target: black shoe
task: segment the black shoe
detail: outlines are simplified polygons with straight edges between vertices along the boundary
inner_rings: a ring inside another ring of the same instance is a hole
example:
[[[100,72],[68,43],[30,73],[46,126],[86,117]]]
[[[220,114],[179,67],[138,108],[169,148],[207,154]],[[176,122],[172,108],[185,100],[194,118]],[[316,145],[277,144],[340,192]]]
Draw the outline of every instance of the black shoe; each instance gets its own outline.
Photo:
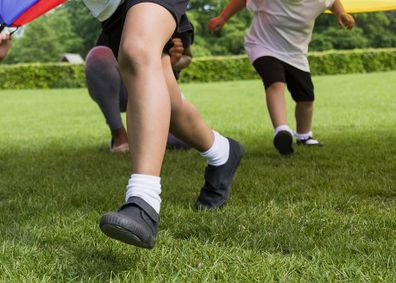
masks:
[[[312,137],[307,138],[309,139],[301,140],[297,140],[297,145],[312,146],[316,146],[321,147],[324,145],[322,144],[317,140]]]
[[[116,212],[111,212],[106,214],[101,218],[99,226],[103,233],[112,238],[131,245],[144,248],[150,249],[154,247],[156,239],[157,229],[159,221],[159,216],[153,208],[149,204],[139,197],[132,197]]]
[[[280,154],[285,155],[289,155],[293,153],[294,152],[293,145],[293,137],[291,133],[287,131],[279,131],[274,138],[274,140],[273,142],[275,147],[279,152]]]
[[[230,146],[230,152],[228,161],[224,165],[218,166],[207,165],[205,172],[205,183],[195,204],[195,208],[199,210],[212,210],[224,206],[228,200],[231,189],[231,183],[244,153],[243,148],[239,143],[229,138],[228,138]]]
[[[173,134],[169,133],[167,140],[167,144],[165,148],[173,150],[172,149],[176,150],[177,149],[181,149],[186,150],[191,149],[191,146],[174,136]]]

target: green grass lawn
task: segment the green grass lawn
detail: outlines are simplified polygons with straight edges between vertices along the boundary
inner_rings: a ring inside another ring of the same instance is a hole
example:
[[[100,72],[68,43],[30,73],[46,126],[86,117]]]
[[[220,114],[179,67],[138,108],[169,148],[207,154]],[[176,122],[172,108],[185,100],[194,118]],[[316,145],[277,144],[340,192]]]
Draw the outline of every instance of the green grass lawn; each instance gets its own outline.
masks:
[[[238,140],[245,146],[246,154],[236,178],[228,207],[218,212],[196,212],[191,208],[203,182],[204,161],[195,151],[167,152],[163,170],[163,198],[160,230],[155,250],[143,250],[108,239],[100,231],[97,224],[101,214],[115,209],[122,203],[130,166],[128,157],[109,154],[107,148],[109,133],[96,105],[90,101],[86,90],[0,91],[0,282],[44,282],[70,281],[93,282],[107,281],[184,282],[226,281],[230,282],[305,281],[396,282],[396,72],[372,74],[319,77],[314,78],[317,98],[314,131],[317,138],[326,145],[322,148],[299,148],[291,158],[281,158],[272,146],[272,130],[265,107],[261,82],[253,81],[182,85],[183,92],[198,107],[210,126]],[[288,99],[290,119],[293,123],[293,102]]]

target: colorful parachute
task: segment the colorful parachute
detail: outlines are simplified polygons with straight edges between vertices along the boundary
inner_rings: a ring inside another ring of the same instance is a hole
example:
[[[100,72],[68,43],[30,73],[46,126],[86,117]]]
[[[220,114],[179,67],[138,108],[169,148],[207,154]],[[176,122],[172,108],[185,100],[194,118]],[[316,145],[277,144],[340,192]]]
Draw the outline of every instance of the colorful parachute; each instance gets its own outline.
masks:
[[[0,30],[6,26],[9,27],[18,27],[23,25],[33,20],[41,15],[67,1],[65,0],[0,0],[0,23],[1,25]]]
[[[387,11],[396,10],[396,0],[341,0],[342,3],[348,13],[361,13],[372,12]]]

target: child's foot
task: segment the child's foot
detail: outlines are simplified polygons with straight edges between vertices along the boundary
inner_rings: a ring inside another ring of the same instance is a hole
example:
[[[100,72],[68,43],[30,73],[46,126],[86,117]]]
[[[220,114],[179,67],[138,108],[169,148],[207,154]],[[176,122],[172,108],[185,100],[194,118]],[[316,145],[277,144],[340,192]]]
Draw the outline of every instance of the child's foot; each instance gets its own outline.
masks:
[[[112,153],[125,153],[129,152],[129,147],[127,133],[124,127],[123,127],[119,129],[112,129],[111,132],[112,137],[109,144],[109,151]]]
[[[297,138],[297,145],[312,146],[318,146],[320,147],[324,145],[322,144],[317,140],[312,137],[309,137],[309,138],[302,140],[298,140]]]
[[[125,153],[129,152],[129,145],[128,143],[124,143],[117,145],[115,143],[113,138],[112,138],[109,143],[109,151],[112,153]]]
[[[294,152],[293,145],[293,138],[292,134],[289,131],[283,130],[281,131],[280,131],[275,135],[274,140],[273,142],[275,147],[279,152],[280,154],[285,155],[289,155],[293,153]]]
[[[195,208],[199,210],[212,210],[224,206],[228,200],[231,189],[231,184],[244,152],[243,147],[237,142],[229,138],[228,139],[230,146],[230,152],[228,160],[226,163],[220,166],[207,165],[205,172],[205,183],[195,204]]]
[[[159,215],[149,204],[139,197],[132,197],[116,212],[111,212],[106,214],[101,218],[99,226],[103,233],[112,238],[131,245],[144,248],[150,249],[154,247],[156,239],[158,223],[159,223]]]

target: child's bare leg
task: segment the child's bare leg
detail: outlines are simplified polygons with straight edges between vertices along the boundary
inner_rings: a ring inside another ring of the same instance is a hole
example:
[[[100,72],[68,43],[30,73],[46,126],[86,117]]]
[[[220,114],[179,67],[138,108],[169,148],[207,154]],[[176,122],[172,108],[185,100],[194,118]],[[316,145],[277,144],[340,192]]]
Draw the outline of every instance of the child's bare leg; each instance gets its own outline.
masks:
[[[275,82],[269,86],[266,90],[266,94],[267,106],[274,129],[274,145],[281,154],[286,155],[293,153],[293,148],[292,144],[293,140],[293,133],[288,124],[286,104],[285,93],[284,95],[286,84],[282,82]]]
[[[296,105],[295,111],[296,125],[297,133],[307,133],[311,131],[312,124],[313,110],[313,102],[297,102]]]
[[[282,82],[275,82],[266,89],[266,96],[267,106],[274,129],[282,125],[287,125],[288,121],[287,120],[287,115],[285,93],[284,95],[286,84]]]
[[[126,204],[116,212],[107,213],[101,218],[100,227],[103,232],[110,237],[135,246],[150,248],[154,247],[159,220],[161,184],[160,173],[164,155],[169,127],[171,107],[169,94],[162,68],[161,56],[163,49],[176,27],[175,19],[169,11],[160,5],[150,2],[145,2],[131,6],[126,16],[120,47],[119,59],[121,75],[128,92],[127,120],[128,124],[128,137],[130,144],[132,163],[132,175],[128,182],[126,197]]]
[[[147,248],[152,248],[155,242],[159,220],[161,184],[159,176],[164,154],[167,134],[170,126],[171,100],[169,91],[176,92],[176,88],[173,84],[169,84],[169,90],[163,68],[163,61],[167,60],[164,68],[171,74],[170,60],[168,55],[161,59],[163,48],[176,27],[174,18],[170,12],[161,6],[150,2],[134,5],[130,8],[126,18],[120,50],[120,69],[129,94],[128,109],[128,132],[132,153],[133,173],[128,183],[126,197],[126,203],[116,212],[106,214],[101,218],[100,225],[102,231],[108,236],[126,243]],[[185,107],[181,100],[172,102],[172,111],[177,118],[178,113],[174,111],[180,104],[181,117],[191,122],[186,124],[176,118],[180,135],[192,142],[196,138],[201,140],[195,142],[196,148],[207,151],[200,153],[208,159],[209,165],[205,173],[205,184],[201,192],[205,189],[204,207],[211,209],[224,205],[228,198],[231,182],[242,156],[242,148],[239,144],[216,133],[212,133],[193,108]],[[181,90],[177,90],[179,97]],[[192,129],[187,129],[188,124]]]
[[[180,90],[172,72],[169,57],[164,55],[163,64],[164,71],[167,81],[169,92],[171,96],[172,111],[171,118],[171,132],[179,138],[188,143],[201,152],[201,155],[207,159],[208,165],[205,171],[205,183],[195,204],[195,208],[209,210],[218,208],[224,205],[228,201],[232,181],[243,154],[243,149],[241,145],[232,139],[224,137],[220,134],[211,130],[200,116],[196,108],[189,102],[182,99]]]
[[[170,132],[185,142],[201,152],[205,152],[212,146],[214,139],[213,133],[202,118],[197,110],[189,101],[182,99],[180,89],[171,70],[171,66],[169,56],[164,55],[162,60],[163,68],[171,100],[171,115]]]
[[[128,134],[131,152],[133,173],[155,176],[159,176],[165,150],[170,118],[170,99],[165,79],[162,71],[161,56],[163,48],[171,36],[176,26],[173,16],[164,8],[156,4],[148,3],[143,3],[133,6],[129,11],[124,26],[123,36],[121,41],[119,58],[122,77],[128,92],[128,107],[127,112]]]
[[[306,101],[302,102],[297,102],[295,110],[296,126],[297,130],[295,134],[297,140],[297,144],[310,145],[321,146],[322,144],[317,140],[313,138],[312,130],[313,106],[313,101]]]

